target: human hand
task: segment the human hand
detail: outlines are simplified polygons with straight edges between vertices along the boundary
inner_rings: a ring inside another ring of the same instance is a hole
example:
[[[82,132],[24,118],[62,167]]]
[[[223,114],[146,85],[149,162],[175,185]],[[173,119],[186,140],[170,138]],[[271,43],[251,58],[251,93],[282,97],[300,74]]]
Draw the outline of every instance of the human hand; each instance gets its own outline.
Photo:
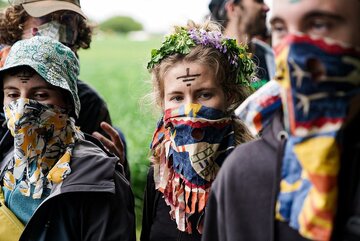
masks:
[[[109,139],[103,135],[98,132],[93,132],[92,135],[94,137],[101,141],[102,143],[108,151],[114,154],[119,157],[120,161],[120,162],[123,166],[125,160],[124,147],[124,146],[118,133],[111,125],[105,122],[101,122],[100,126],[110,137],[110,139]]]

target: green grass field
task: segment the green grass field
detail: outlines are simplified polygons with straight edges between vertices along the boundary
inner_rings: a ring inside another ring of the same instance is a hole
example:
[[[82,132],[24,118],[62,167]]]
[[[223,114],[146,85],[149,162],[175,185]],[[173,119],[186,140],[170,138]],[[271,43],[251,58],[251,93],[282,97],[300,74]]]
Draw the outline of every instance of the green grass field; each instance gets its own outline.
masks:
[[[113,35],[99,35],[94,38],[90,50],[81,50],[79,53],[81,66],[80,73],[80,79],[89,84],[98,91],[107,103],[109,108],[113,124],[121,129],[124,133],[126,138],[132,178],[132,187],[135,195],[138,229],[140,228],[141,218],[142,199],[148,166],[149,145],[159,114],[154,114],[155,110],[152,106],[142,100],[145,95],[151,91],[150,76],[146,68],[146,64],[149,58],[151,49],[159,46],[161,39],[160,37],[156,37],[147,41],[132,41],[123,36]]]

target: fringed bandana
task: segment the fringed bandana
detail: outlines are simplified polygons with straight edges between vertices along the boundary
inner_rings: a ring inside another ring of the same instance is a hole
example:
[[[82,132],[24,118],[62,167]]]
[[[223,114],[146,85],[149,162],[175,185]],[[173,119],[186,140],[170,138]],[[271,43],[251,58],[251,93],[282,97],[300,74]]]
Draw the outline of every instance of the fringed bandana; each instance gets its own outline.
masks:
[[[164,194],[165,201],[171,208],[170,214],[172,218],[176,220],[177,226],[179,230],[192,233],[192,227],[189,217],[196,212],[202,214],[207,201],[211,185],[217,174],[219,169],[225,158],[234,148],[234,133],[232,123],[232,118],[228,116],[222,111],[195,104],[191,104],[174,109],[169,109],[165,111],[164,118],[160,121],[153,137],[151,147],[153,154],[154,174],[155,188]],[[197,229],[201,234],[202,223],[202,219],[197,221]]]
[[[4,187],[10,191],[14,190],[15,186],[19,185],[20,191],[23,195],[37,199],[41,198],[44,188],[51,189],[53,183],[61,183],[71,171],[69,163],[74,146],[77,139],[82,138],[81,132],[75,128],[74,119],[68,116],[65,110],[52,105],[45,105],[33,100],[21,98],[4,107],[4,110],[8,127],[14,137],[14,156],[8,165],[4,178]]]
[[[303,237],[313,240],[325,241],[330,240],[333,227],[333,221],[336,211],[338,188],[337,180],[340,166],[341,138],[341,128],[346,118],[350,102],[354,95],[359,94],[360,51],[328,39],[316,39],[303,35],[292,35],[287,38],[282,45],[276,49],[277,78],[282,88],[281,98],[283,106],[285,127],[289,135],[286,145],[282,164],[280,190],[276,206],[276,216],[278,220],[289,222],[290,227],[295,228]]]

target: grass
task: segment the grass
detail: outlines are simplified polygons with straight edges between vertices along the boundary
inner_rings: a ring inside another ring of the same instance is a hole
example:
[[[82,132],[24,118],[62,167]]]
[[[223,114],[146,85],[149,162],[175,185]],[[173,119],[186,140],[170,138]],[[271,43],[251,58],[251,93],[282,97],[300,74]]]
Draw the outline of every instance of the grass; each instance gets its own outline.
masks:
[[[134,41],[130,40],[124,36],[114,35],[99,35],[94,38],[90,50],[81,50],[79,54],[81,66],[80,73],[80,79],[89,84],[99,92],[108,105],[113,124],[124,132],[127,144],[132,180],[132,187],[134,192],[137,217],[138,231],[141,223],[142,201],[143,194],[149,162],[148,158],[149,150],[149,145],[158,116],[153,114],[153,107],[148,105],[140,104],[140,100],[151,91],[151,86],[149,82],[150,76],[146,68],[146,63],[149,58],[151,49],[159,46],[161,38],[157,37],[144,41]]]

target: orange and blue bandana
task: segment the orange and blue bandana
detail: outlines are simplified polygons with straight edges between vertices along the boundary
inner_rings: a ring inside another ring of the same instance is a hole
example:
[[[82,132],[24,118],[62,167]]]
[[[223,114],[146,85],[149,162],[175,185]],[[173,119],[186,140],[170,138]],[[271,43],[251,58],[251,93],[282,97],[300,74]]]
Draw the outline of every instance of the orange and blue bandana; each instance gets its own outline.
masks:
[[[197,104],[183,105],[179,108],[166,110],[163,119],[159,122],[152,141],[151,148],[153,152],[155,188],[164,194],[165,201],[171,208],[170,216],[176,220],[178,229],[190,233],[192,232],[191,224],[188,218],[196,212],[202,213],[206,204],[211,185],[217,174],[221,165],[226,157],[234,148],[234,135],[232,118],[219,110],[207,107]],[[201,221],[197,229],[201,232]]]
[[[291,35],[276,49],[277,79],[281,87],[281,98],[283,107],[285,127],[289,135],[286,145],[282,164],[280,190],[276,206],[276,219],[288,222],[291,227],[299,231],[302,236],[312,240],[329,241],[332,233],[334,216],[336,212],[338,191],[338,185],[337,180],[340,167],[341,137],[341,128],[346,118],[350,102],[354,96],[360,93],[360,78],[359,74],[360,66],[360,51],[328,39],[313,38],[305,35]]]

